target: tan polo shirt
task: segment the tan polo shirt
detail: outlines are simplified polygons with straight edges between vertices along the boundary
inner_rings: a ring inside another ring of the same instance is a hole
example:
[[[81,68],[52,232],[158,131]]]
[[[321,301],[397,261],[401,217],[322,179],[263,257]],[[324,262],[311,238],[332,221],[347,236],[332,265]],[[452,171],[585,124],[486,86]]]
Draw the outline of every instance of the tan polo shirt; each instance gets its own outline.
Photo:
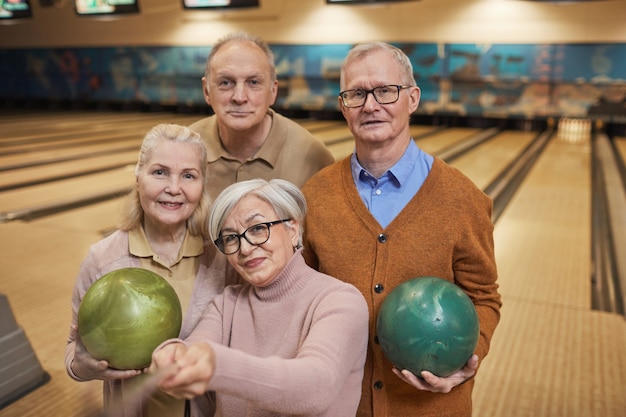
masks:
[[[251,179],[260,178],[267,180],[275,178],[281,178],[289,181],[300,187],[314,174],[324,167],[334,162],[334,158],[324,144],[307,130],[295,122],[269,109],[268,114],[272,119],[271,129],[264,143],[254,156],[245,161],[241,162],[228,153],[221,143],[218,132],[217,120],[215,115],[199,120],[188,127],[199,133],[203,138],[207,146],[208,154],[208,178],[207,189],[212,200],[216,199],[220,192],[233,183]]]
[[[141,258],[141,267],[157,273],[168,281],[175,290],[180,300],[183,314],[187,311],[200,261],[199,256],[204,252],[203,241],[201,237],[191,235],[187,232],[177,258],[173,265],[169,266],[162,262],[152,249],[149,244],[143,228],[140,228],[129,231],[129,250],[131,254]]]
[[[158,255],[154,253],[147,240],[143,227],[129,231],[129,250],[131,254],[141,258],[141,267],[157,273],[168,281],[175,290],[179,298],[184,316],[189,304],[200,262],[199,255],[203,254],[203,241],[201,237],[191,235],[187,232],[176,261],[170,266],[161,262]],[[185,401],[176,399],[161,392],[157,392],[146,400],[143,413],[144,417],[160,417],[183,416]],[[146,376],[142,375],[133,379],[133,383],[139,384]]]

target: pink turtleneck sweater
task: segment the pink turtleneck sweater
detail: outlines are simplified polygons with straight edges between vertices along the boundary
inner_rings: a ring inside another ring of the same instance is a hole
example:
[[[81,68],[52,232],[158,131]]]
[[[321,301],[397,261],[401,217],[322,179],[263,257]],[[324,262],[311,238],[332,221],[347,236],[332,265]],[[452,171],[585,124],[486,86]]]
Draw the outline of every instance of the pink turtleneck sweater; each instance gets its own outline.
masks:
[[[355,287],[307,267],[299,249],[278,277],[269,286],[256,288],[249,284],[228,287],[210,303],[199,323],[185,342],[210,342],[216,353],[216,370],[210,381],[210,389],[217,392],[217,416],[271,416],[289,415],[347,417],[355,415],[359,403],[368,336],[368,308],[363,296]]]

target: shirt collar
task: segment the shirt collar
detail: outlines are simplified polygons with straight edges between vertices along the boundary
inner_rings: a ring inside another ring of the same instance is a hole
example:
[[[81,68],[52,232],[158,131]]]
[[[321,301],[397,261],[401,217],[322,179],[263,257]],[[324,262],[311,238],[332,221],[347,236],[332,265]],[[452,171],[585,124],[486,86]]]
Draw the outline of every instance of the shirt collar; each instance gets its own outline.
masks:
[[[268,109],[267,113],[272,120],[270,130],[264,143],[255,155],[248,160],[260,159],[268,163],[271,167],[275,166],[279,157],[280,153],[287,138],[286,132],[280,132],[280,128],[276,122],[276,114],[272,109]],[[211,117],[209,129],[217,140],[207,142],[207,159],[209,163],[214,162],[221,158],[232,160],[234,159],[226,150],[219,139],[219,134],[217,122],[217,118],[215,115]]]
[[[152,257],[156,255],[150,246],[144,231],[143,226],[132,229],[128,232],[129,236],[129,250],[130,254],[139,257]],[[193,257],[202,254],[204,247],[202,236],[192,235],[191,236],[187,230],[180,252],[180,258],[187,257]]]
[[[388,170],[380,178],[388,177],[390,181],[394,182],[396,186],[400,187],[409,180],[412,171],[422,151],[412,139],[404,153],[400,159]],[[378,180],[364,168],[362,167],[357,158],[355,151],[351,156],[351,166],[353,178],[355,182],[360,181],[372,181],[377,182]]]

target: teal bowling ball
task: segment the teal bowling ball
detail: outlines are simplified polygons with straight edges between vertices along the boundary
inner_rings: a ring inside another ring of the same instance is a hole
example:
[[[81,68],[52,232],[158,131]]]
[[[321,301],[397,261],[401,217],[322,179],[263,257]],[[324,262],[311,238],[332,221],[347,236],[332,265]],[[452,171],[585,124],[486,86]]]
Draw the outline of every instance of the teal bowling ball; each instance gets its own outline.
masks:
[[[417,277],[404,282],[392,290],[383,301],[377,317],[377,337],[384,354],[395,367],[408,370],[420,378],[420,372],[427,370],[440,377],[447,377],[462,368],[473,354],[477,344],[479,335],[479,321],[474,305],[468,296],[456,285],[446,280],[435,277]]]
[[[178,337],[182,323],[182,308],[178,297],[172,286],[158,274],[142,268],[122,268],[104,275],[91,285],[80,304],[78,312],[78,333],[85,348],[95,359],[108,361],[110,367],[118,369],[141,369],[150,365],[153,350],[165,340]]]

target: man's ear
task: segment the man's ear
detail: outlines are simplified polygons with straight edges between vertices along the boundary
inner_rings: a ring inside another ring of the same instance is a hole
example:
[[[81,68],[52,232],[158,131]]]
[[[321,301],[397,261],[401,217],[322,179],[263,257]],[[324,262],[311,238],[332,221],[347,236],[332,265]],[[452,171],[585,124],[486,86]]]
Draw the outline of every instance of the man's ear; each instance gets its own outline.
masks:
[[[419,87],[416,86],[410,90],[409,95],[410,98],[409,109],[410,114],[412,114],[418,107],[420,101],[421,95],[421,91]]]
[[[270,92],[271,96],[270,106],[274,104],[276,100],[278,92],[278,84],[279,86],[278,80],[274,80],[272,84]]]
[[[205,100],[205,101],[210,107],[211,103],[210,100],[209,89],[206,78],[204,75],[202,78],[202,85],[203,93]]]

